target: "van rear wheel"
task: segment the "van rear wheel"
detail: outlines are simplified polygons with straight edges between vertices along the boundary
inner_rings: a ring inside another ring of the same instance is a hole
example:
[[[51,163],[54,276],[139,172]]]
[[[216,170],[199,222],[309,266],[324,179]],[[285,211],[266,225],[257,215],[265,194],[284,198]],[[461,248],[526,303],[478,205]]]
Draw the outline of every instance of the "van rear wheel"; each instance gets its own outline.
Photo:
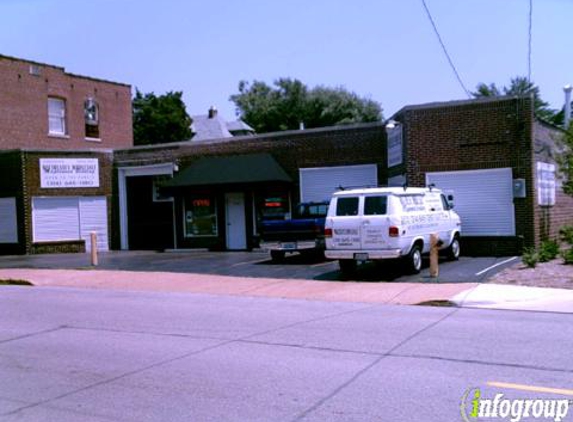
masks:
[[[459,237],[455,236],[447,250],[446,255],[448,259],[454,261],[459,259],[460,253],[460,246]]]
[[[339,266],[341,273],[345,275],[349,275],[355,272],[356,270],[357,265],[355,260],[351,259],[342,259],[340,260],[339,261]]]
[[[408,270],[411,274],[417,274],[421,272],[422,266],[422,254],[420,246],[416,244],[412,248],[410,252],[406,258],[407,262],[406,262]]]

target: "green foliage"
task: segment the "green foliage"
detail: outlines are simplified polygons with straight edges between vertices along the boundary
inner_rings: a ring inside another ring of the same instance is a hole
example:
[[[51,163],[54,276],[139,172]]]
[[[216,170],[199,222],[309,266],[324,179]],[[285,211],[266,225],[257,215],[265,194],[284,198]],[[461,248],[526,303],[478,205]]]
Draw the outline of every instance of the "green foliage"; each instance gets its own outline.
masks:
[[[559,232],[560,238],[560,240],[572,246],[573,246],[573,226],[569,225],[568,226],[564,226],[560,228]]]
[[[535,268],[539,260],[539,255],[535,249],[533,248],[528,248],[526,249],[525,249],[522,255],[522,261],[527,267],[531,268]]]
[[[561,254],[562,258],[564,259],[564,263],[567,265],[573,265],[573,247],[571,247],[567,249],[562,251]]]
[[[516,96],[533,95],[534,101],[534,107],[536,116],[542,119],[555,124],[554,120],[557,118],[557,113],[555,110],[548,108],[549,104],[541,99],[539,88],[534,83],[529,81],[526,77],[517,76],[511,79],[509,86],[506,86],[500,89],[493,83],[489,84],[481,83],[476,86],[476,91],[471,93],[475,98],[502,96]]]
[[[134,145],[145,145],[184,141],[190,139],[192,134],[190,128],[192,120],[186,111],[184,102],[182,100],[182,92],[169,92],[163,95],[156,96],[153,92],[143,95],[138,89],[132,103],[133,117]]]
[[[573,197],[573,122],[571,122],[568,129],[565,132],[562,138],[562,151],[557,160],[559,165],[561,174],[563,177],[563,183],[562,187],[564,192]],[[568,243],[573,244],[573,241],[568,241]],[[573,234],[569,239],[573,240]]]
[[[547,262],[552,260],[556,258],[559,254],[559,245],[556,241],[548,240],[543,242],[542,243],[538,254],[539,256],[539,262]]]
[[[254,128],[257,133],[298,129],[300,124],[304,123],[305,127],[311,128],[365,122],[381,121],[382,113],[380,105],[373,100],[362,98],[356,94],[341,87],[335,88],[320,86],[310,89],[299,80],[288,78],[280,78],[271,86],[256,80],[251,83],[242,80],[238,85],[239,93],[230,96],[230,100],[234,102],[242,120]]]

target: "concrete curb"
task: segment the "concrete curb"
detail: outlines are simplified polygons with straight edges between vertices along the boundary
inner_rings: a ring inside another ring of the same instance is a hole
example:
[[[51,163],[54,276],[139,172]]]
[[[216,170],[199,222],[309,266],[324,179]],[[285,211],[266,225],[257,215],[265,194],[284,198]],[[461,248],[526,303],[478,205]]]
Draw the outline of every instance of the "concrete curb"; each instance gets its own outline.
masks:
[[[519,310],[573,313],[573,290],[522,286],[487,284],[482,284],[457,294],[451,298],[452,302],[461,307],[466,307],[490,309]]]

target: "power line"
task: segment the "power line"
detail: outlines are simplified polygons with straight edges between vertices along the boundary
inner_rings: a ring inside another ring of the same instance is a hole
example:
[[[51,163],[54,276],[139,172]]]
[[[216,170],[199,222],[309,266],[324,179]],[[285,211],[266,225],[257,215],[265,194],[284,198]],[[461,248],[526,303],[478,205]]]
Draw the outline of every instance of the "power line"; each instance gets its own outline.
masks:
[[[532,26],[533,4],[533,0],[529,0],[529,17],[528,40],[528,82],[531,83],[532,63]]]
[[[433,19],[425,0],[422,0],[424,8],[432,26],[440,44],[451,67],[459,83],[466,94],[469,98],[473,97],[463,82],[460,75],[455,66],[440,35],[436,25]]]

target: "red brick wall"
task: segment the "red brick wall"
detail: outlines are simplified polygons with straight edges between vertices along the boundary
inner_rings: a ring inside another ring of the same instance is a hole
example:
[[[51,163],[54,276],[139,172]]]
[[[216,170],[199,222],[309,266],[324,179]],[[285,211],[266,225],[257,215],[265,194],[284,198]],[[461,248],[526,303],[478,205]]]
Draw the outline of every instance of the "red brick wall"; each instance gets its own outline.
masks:
[[[125,148],[133,145],[131,104],[131,89],[129,85],[108,82],[66,73],[63,68],[0,56],[0,149],[27,148],[65,149],[69,150],[91,148]],[[67,137],[48,136],[48,96],[58,97],[66,100],[67,128]],[[99,106],[99,129],[101,142],[87,141],[85,137],[84,102],[89,97],[95,98]],[[30,75],[30,67],[34,63],[40,70],[40,76]]]
[[[537,196],[535,199],[535,211],[537,226],[537,242],[549,239],[558,239],[559,229],[566,225],[573,225],[573,197],[567,195],[563,192],[561,184],[559,180],[559,166],[556,162],[558,152],[562,146],[560,141],[564,131],[552,126],[541,122],[536,122],[534,127],[535,131],[535,162],[541,162],[555,164],[557,169],[556,198],[555,206],[539,206],[537,202]],[[536,171],[536,165],[533,170]]]
[[[502,253],[515,253],[523,245],[533,245],[537,239],[536,228],[534,222],[534,202],[535,194],[533,174],[533,145],[532,136],[533,115],[530,98],[515,99],[503,98],[478,101],[464,101],[423,106],[406,107],[397,114],[396,119],[403,123],[407,158],[407,173],[410,186],[424,186],[426,172],[450,171],[495,168],[512,168],[513,178],[521,178],[526,180],[527,198],[514,198],[516,229],[516,238],[496,239],[496,249]],[[491,251],[491,243],[494,239],[481,239],[473,243],[477,246],[475,253],[479,254],[481,249]]]
[[[23,186],[23,199],[25,234],[25,247],[27,253],[83,252],[85,249],[82,241],[39,243],[34,243],[32,233],[32,198],[36,196],[103,196],[107,197],[108,217],[108,232],[111,238],[112,231],[111,222],[113,156],[112,152],[80,151],[69,152],[63,151],[59,152],[53,151],[42,152],[38,151],[22,152],[23,156],[24,175]],[[39,162],[40,158],[97,158],[99,163],[99,188],[41,188]]]

